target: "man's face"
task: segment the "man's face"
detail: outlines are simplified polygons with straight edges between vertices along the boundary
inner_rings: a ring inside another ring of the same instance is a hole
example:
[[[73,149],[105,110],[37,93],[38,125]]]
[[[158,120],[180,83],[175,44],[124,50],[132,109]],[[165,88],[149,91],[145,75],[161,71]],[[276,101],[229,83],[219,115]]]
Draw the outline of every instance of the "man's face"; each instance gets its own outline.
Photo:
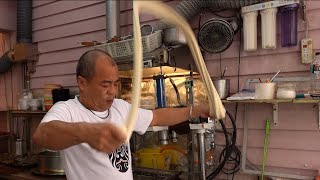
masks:
[[[117,94],[118,90],[119,76],[118,72],[118,68],[116,65],[112,67],[111,61],[107,60],[105,56],[102,56],[97,59],[95,67],[95,72],[93,78],[90,80],[85,80],[85,82],[82,89],[83,95],[86,99],[86,101],[90,107],[91,109],[99,111],[104,111],[110,108],[113,102],[113,101]]]

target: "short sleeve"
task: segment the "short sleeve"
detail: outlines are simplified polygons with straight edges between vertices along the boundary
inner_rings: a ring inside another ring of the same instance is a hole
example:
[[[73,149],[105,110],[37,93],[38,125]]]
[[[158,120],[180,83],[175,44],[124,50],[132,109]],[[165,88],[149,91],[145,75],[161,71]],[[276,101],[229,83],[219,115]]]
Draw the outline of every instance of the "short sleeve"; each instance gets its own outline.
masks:
[[[134,127],[134,131],[141,135],[142,134],[144,134],[149,126],[150,126],[151,123],[153,118],[153,112],[151,110],[141,109],[143,108],[138,108],[138,117],[135,128]]]
[[[41,122],[42,123],[49,122],[54,120],[58,120],[68,122],[72,122],[71,114],[70,109],[65,102],[57,102],[57,103],[53,105],[43,118]]]
[[[141,135],[145,133],[147,129],[150,125],[152,121],[153,117],[153,112],[151,110],[141,109],[143,108],[138,108],[138,115],[135,127],[134,126],[134,131]],[[120,101],[123,103],[121,103],[126,109],[126,116],[124,117],[127,117],[127,114],[128,114],[131,107],[131,104],[123,100]]]

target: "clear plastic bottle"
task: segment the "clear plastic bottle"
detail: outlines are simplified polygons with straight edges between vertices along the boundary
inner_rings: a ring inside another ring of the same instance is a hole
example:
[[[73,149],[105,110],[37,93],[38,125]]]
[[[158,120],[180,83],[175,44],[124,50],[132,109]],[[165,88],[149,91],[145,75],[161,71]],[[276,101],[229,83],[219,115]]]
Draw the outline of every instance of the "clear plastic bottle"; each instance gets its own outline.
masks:
[[[315,56],[311,65],[311,74],[312,72],[311,81],[311,93],[313,96],[314,97],[320,98],[320,52],[316,52]]]

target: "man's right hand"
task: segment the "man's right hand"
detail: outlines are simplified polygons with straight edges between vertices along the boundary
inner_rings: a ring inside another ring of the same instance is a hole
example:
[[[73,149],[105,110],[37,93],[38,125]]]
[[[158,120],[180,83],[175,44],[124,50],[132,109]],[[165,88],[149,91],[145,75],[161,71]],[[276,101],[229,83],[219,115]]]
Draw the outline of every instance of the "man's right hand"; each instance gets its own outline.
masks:
[[[86,144],[87,143],[93,148],[99,151],[110,153],[120,147],[125,142],[127,138],[123,131],[118,127],[109,123],[96,123],[92,124],[87,124],[88,126],[88,135],[85,139]]]

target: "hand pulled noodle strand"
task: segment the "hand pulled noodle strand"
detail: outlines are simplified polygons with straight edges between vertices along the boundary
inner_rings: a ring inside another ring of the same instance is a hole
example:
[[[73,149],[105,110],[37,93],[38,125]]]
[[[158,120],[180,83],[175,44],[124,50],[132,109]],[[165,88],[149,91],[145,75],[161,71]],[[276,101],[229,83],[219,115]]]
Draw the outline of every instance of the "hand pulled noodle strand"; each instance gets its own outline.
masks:
[[[204,82],[208,96],[209,101],[210,113],[210,117],[221,119],[225,118],[226,111],[214,86],[212,82],[206,67],[200,50],[197,41],[191,28],[187,21],[173,10],[172,8],[164,4],[157,1],[133,1],[133,19],[134,41],[134,69],[133,82],[132,105],[127,118],[127,123],[125,126],[127,135],[129,140],[132,133],[132,131],[136,123],[137,115],[137,110],[139,106],[141,94],[142,65],[142,41],[140,29],[139,14],[141,12],[145,12],[153,15],[156,17],[161,19],[167,23],[177,26],[181,30],[182,30],[186,38],[187,42],[200,74],[202,79]]]

